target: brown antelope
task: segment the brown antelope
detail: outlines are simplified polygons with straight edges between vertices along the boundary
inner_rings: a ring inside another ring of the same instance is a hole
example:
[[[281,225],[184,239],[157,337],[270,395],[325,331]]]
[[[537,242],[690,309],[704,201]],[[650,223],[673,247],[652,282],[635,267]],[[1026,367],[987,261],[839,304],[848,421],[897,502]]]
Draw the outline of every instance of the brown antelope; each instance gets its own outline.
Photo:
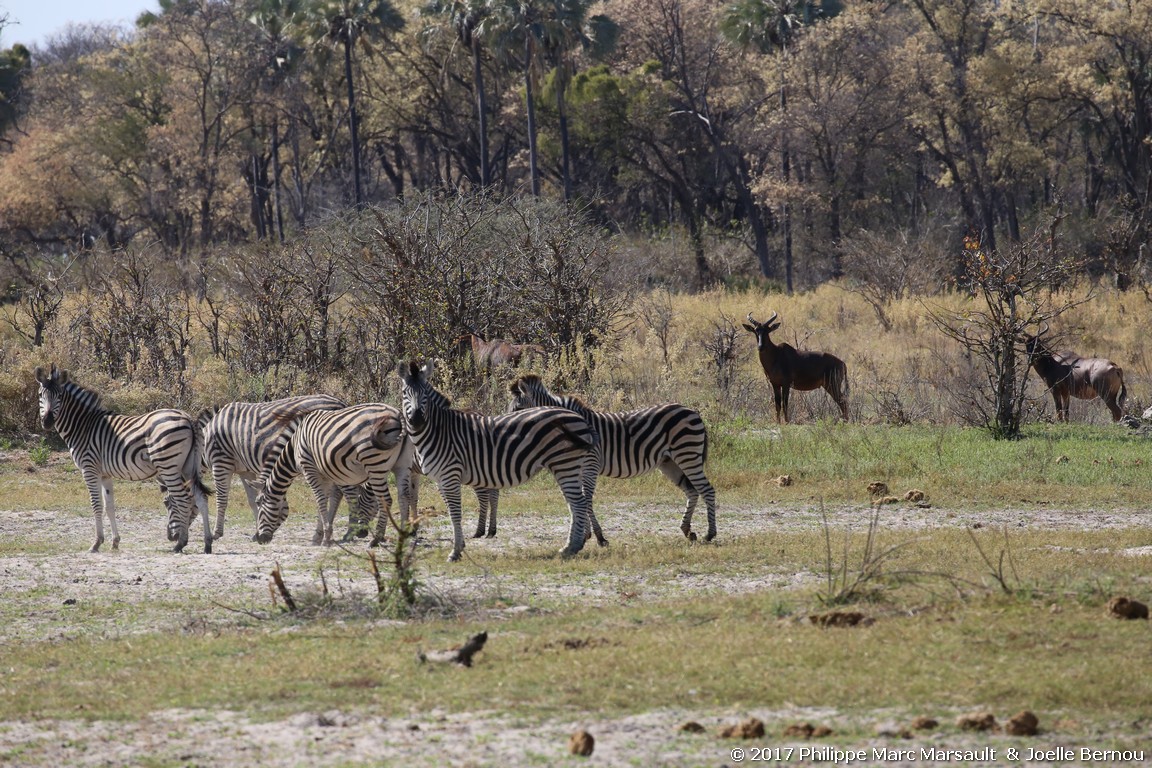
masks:
[[[748,331],[756,336],[759,358],[766,377],[773,388],[777,421],[789,422],[789,390],[809,391],[819,388],[824,388],[840,408],[844,419],[848,420],[846,364],[831,353],[798,350],[786,343],[776,344],[771,341],[770,334],[781,326],[776,320],[778,313],[774,313],[765,323],[757,323],[749,312],[748,322],[742,325]]]
[[[1051,349],[1041,338],[1049,329],[1046,322],[1036,335],[1023,334],[1021,339],[1024,343],[1031,365],[1051,392],[1055,405],[1058,421],[1068,421],[1069,406],[1071,397],[1087,400],[1101,398],[1110,411],[1114,422],[1122,418],[1122,408],[1126,395],[1122,369],[1111,361],[1103,358],[1085,358],[1071,352],[1053,353]]]
[[[546,355],[543,347],[533,344],[520,344],[498,338],[487,341],[474,333],[467,333],[454,338],[453,345],[459,354],[464,355],[471,354],[477,370],[489,371],[502,365],[517,367],[523,359],[535,356],[542,361]]]

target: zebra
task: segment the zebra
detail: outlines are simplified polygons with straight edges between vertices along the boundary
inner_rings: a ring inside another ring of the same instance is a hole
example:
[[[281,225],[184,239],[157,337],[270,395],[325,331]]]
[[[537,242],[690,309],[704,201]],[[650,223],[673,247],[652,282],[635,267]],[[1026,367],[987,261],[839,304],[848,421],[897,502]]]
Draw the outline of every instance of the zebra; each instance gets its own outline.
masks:
[[[635,477],[657,468],[686,495],[686,507],[681,526],[684,535],[692,541],[696,538],[690,527],[699,496],[703,496],[707,508],[708,530],[705,540],[710,541],[716,537],[715,506],[715,490],[704,472],[708,444],[706,428],[698,411],[677,403],[668,403],[625,412],[600,412],[592,409],[579,398],[571,395],[561,396],[551,393],[536,374],[523,375],[510,384],[511,409],[551,406],[571,409],[584,417],[600,436],[598,446],[591,460],[596,470],[588,475],[590,486],[585,489],[588,495],[594,494],[597,475],[616,478]],[[598,543],[605,544],[597,520],[592,516],[591,521]]]
[[[347,403],[330,395],[307,395],[258,403],[234,402],[215,409],[204,410],[198,417],[204,440],[204,460],[211,474],[215,488],[217,513],[214,538],[219,539],[224,535],[224,525],[233,474],[239,475],[254,516],[257,510],[256,499],[260,489],[258,481],[266,465],[278,455],[294,424],[307,413],[319,410],[335,410],[347,407]]]
[[[253,539],[263,545],[269,542],[286,517],[285,495],[292,480],[302,473],[315,496],[318,507],[318,523],[322,531],[321,539],[312,542],[331,546],[334,517],[340,499],[336,487],[352,488],[365,483],[373,492],[373,498],[382,504],[372,545],[383,541],[392,501],[388,488],[387,473],[391,470],[396,477],[402,520],[408,520],[409,475],[413,461],[413,446],[406,434],[399,409],[381,403],[370,403],[347,407],[336,411],[314,411],[300,418],[277,456],[262,474],[262,489],[257,498],[257,532]],[[348,495],[350,506],[362,507],[365,500],[362,493]]]
[[[585,493],[582,477],[597,438],[585,419],[570,410],[555,408],[532,409],[492,417],[451,408],[451,402],[428,382],[435,370],[431,361],[422,366],[415,362],[400,365],[404,415],[421,470],[435,480],[447,506],[453,526],[453,546],[448,561],[459,561],[464,547],[461,517],[461,485],[469,485],[478,489],[494,490],[520,485],[546,467],[559,484],[571,513],[568,544],[559,552],[566,557],[581,551],[585,540],[585,522],[592,505],[591,495]]]
[[[158,478],[167,511],[167,540],[177,542],[174,551],[181,552],[187,544],[189,526],[196,507],[204,522],[204,551],[211,554],[212,544],[206,488],[200,478],[202,443],[197,423],[188,413],[174,409],[163,409],[135,416],[113,414],[102,408],[100,394],[71,380],[67,370],[59,370],[54,363],[48,375],[38,366],[33,373],[39,385],[39,415],[44,429],[55,429],[68,447],[89,491],[95,521],[96,539],[89,552],[98,552],[104,541],[103,515],[107,515],[112,533],[112,549],[117,550],[120,542],[112,483],[113,479],[142,480]]]

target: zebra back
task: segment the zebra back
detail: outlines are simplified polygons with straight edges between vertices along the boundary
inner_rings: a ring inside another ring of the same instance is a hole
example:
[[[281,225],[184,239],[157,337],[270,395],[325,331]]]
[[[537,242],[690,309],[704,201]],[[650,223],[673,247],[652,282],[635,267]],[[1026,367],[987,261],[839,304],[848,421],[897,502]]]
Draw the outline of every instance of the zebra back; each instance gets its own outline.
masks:
[[[584,464],[585,456],[596,445],[596,435],[585,419],[573,411],[554,407],[538,408],[491,416],[451,408],[451,401],[427,382],[427,372],[413,365],[406,371],[402,369],[405,415],[422,472],[441,481],[446,477],[454,478],[454,482],[479,488],[505,488],[521,484],[545,467],[553,469]]]
[[[288,440],[297,422],[308,413],[319,410],[333,410],[347,407],[343,400],[327,395],[306,395],[261,403],[235,402],[201,414],[198,420],[204,422],[205,460],[210,467],[223,463],[242,475],[257,476],[280,453],[282,445]]]
[[[622,412],[602,412],[593,409],[577,396],[555,394],[548,390],[538,375],[531,374],[520,377],[510,385],[513,410],[551,405],[576,411],[587,420],[599,437],[600,474],[612,477],[629,477],[644,473],[658,466],[667,457],[674,456],[680,461],[690,459],[701,464],[707,459],[708,444],[706,427],[698,411],[678,403],[668,403]]]

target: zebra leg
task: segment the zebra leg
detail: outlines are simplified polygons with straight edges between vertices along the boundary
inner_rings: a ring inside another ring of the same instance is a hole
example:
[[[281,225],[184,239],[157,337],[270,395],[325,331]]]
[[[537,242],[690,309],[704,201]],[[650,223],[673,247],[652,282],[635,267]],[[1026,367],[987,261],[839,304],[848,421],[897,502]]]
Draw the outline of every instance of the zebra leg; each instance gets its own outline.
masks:
[[[195,507],[199,510],[202,520],[204,535],[204,551],[206,555],[212,553],[212,543],[215,538],[211,526],[211,518],[207,498],[199,484],[194,481],[191,484],[191,491]]]
[[[221,466],[212,466],[212,477],[216,495],[216,518],[214,538],[222,538],[224,534],[224,524],[230,492],[230,487],[233,475],[232,471]],[[255,492],[251,490],[246,482],[243,480],[251,507],[255,510]]]
[[[491,520],[489,523],[489,511],[491,507],[490,498],[490,494],[494,493],[498,495],[498,491],[491,491],[487,489],[474,488],[478,503],[478,523],[473,538],[480,538],[485,536],[486,532],[488,536],[493,537],[496,533],[495,510],[491,509]]]
[[[332,532],[334,519],[341,497],[335,486],[324,482],[306,472],[306,480],[313,492],[317,505],[317,519],[316,530],[311,541],[312,545],[332,546]]]
[[[358,538],[365,538],[369,532],[372,519],[380,514],[381,506],[381,500],[379,494],[374,491],[371,483],[366,483],[358,488],[358,515],[357,519],[359,526],[355,533]],[[390,508],[391,500],[389,495],[387,502]],[[387,493],[387,486],[386,481],[384,487]]]
[[[595,534],[598,545],[602,547],[609,544],[603,533],[599,522],[595,514],[592,503],[599,473],[599,464],[593,469],[585,469],[583,487],[584,495],[587,501],[588,517],[586,522],[585,541],[589,540]]]
[[[694,535],[691,529],[691,524],[698,498],[695,488],[678,465],[671,458],[667,458],[659,464],[660,471],[686,495],[686,507],[680,528],[687,539],[694,540]]]
[[[104,535],[103,520],[105,507],[104,494],[111,495],[111,485],[109,481],[105,487],[105,482],[98,477],[95,472],[84,472],[83,476],[90,495],[91,507],[93,511],[96,534],[96,539],[89,551],[93,553],[98,552],[105,539]]]
[[[582,479],[582,467],[553,473],[555,478],[561,489],[570,510],[571,519],[568,544],[559,551],[562,556],[567,557],[575,555],[583,548],[586,538],[585,526],[591,515],[591,497],[585,494]]]
[[[374,482],[371,477],[363,490],[371,492],[374,499],[378,500],[377,520],[375,533],[369,544],[370,547],[376,547],[385,541],[387,529],[391,516],[392,498],[389,490],[386,475],[382,481]],[[398,495],[402,492],[398,487]],[[363,500],[363,492],[361,497]]]
[[[348,503],[349,511],[348,527],[341,540],[344,544],[356,538],[363,538],[367,535],[370,521],[378,509],[376,497],[368,487],[339,486],[338,490]]]
[[[479,490],[477,493],[478,500],[482,507],[486,505],[488,507],[489,515],[488,528],[486,534],[488,538],[492,538],[496,536],[497,532],[497,512],[499,500],[499,490],[495,489],[490,489],[485,492],[486,500],[481,498]]]
[[[453,481],[441,480],[439,482],[441,494],[448,509],[453,528],[453,547],[448,559],[449,562],[456,562],[460,560],[465,545],[462,530],[461,493],[461,487],[458,480]]]

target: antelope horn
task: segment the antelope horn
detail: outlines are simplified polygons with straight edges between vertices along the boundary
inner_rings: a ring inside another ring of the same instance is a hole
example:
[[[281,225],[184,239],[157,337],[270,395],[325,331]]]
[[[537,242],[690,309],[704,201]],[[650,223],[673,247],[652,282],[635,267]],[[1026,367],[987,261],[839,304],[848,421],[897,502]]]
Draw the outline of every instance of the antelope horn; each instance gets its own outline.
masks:
[[[768,325],[775,321],[778,316],[778,312],[774,311],[772,315],[772,316],[763,324]]]
[[[1042,324],[1043,326],[1038,332],[1037,336],[1041,336],[1048,332],[1049,328],[1047,321],[1044,321]]]
[[[754,319],[751,312],[749,312],[747,316],[748,321],[753,325],[760,325]]]

